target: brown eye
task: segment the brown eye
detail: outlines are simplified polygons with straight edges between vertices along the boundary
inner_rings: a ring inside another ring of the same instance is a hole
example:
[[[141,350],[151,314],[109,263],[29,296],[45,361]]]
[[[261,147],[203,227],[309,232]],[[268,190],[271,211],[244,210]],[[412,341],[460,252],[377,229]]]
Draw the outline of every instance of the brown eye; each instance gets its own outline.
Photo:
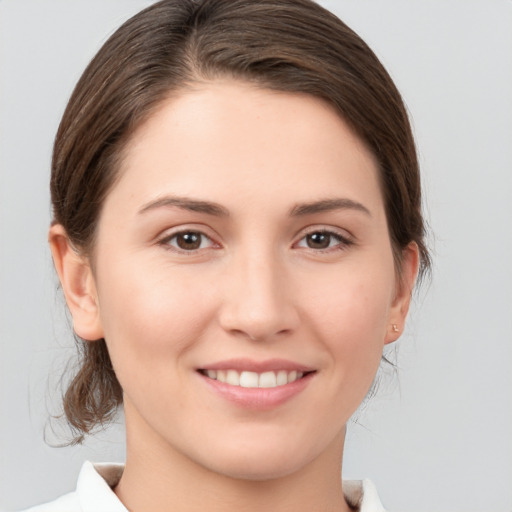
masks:
[[[327,252],[327,250],[344,249],[353,244],[351,240],[335,232],[327,230],[320,230],[316,231],[312,231],[301,238],[295,246],[299,248],[305,248],[314,250]]]
[[[330,247],[333,236],[329,233],[323,232],[314,232],[306,236],[306,241],[307,247],[314,249],[325,249]]]
[[[182,251],[193,251],[210,247],[214,244],[211,239],[203,233],[196,231],[183,231],[174,234],[171,236],[161,241],[160,243]]]
[[[178,247],[185,250],[193,250],[198,249],[201,245],[201,241],[202,235],[197,232],[184,232],[176,235],[176,242]]]

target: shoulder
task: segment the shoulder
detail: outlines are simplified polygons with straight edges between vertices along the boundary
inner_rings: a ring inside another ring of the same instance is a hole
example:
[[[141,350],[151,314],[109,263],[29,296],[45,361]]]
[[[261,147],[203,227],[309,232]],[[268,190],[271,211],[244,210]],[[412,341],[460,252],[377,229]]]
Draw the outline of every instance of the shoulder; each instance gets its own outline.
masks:
[[[125,467],[120,464],[93,464],[90,462],[84,462],[78,478],[76,490],[61,497],[54,501],[33,507],[22,512],[127,512],[127,510],[119,500],[112,489],[116,486]]]
[[[56,500],[27,509],[24,512],[81,512],[81,510],[78,498],[76,492],[72,492],[62,496]]]

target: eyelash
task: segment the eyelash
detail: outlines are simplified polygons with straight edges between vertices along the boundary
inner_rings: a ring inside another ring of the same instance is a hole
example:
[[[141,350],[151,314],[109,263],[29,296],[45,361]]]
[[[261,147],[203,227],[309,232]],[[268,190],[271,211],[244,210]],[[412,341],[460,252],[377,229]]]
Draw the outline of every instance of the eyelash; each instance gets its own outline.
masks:
[[[202,232],[198,230],[190,229],[184,229],[186,230],[181,230],[168,235],[158,241],[158,244],[162,246],[168,250],[171,250],[183,254],[196,254],[198,251],[212,248],[214,246],[218,245],[213,241],[211,237]],[[172,240],[177,239],[181,236],[185,236],[188,235],[197,235],[200,239],[200,246],[191,250],[182,248],[171,243]],[[211,246],[206,248],[201,246],[205,240],[211,241]]]
[[[306,249],[316,252],[327,252],[343,250],[353,245],[354,245],[354,241],[346,236],[344,236],[337,232],[323,228],[312,229],[308,232],[294,245],[298,245],[302,242],[307,240],[307,237],[314,235],[323,235],[329,237],[329,246],[325,248],[321,248],[303,247]],[[337,241],[336,245],[331,246],[330,243],[333,239]]]
[[[175,232],[166,236],[158,241],[158,244],[169,250],[184,254],[196,254],[198,251],[221,247],[213,239],[199,230],[190,229]],[[294,247],[301,247],[310,251],[324,253],[341,250],[344,250],[354,244],[353,240],[334,231],[326,229],[312,229],[303,235],[298,241],[293,244]],[[200,237],[199,247],[191,249],[185,249],[171,243],[171,241],[185,235],[194,235]],[[313,235],[322,235],[328,237],[329,245],[326,247],[317,248],[305,246],[300,246],[301,242],[307,243],[307,238]],[[212,244],[207,247],[200,247],[206,239]],[[335,245],[330,246],[333,239],[336,241]]]

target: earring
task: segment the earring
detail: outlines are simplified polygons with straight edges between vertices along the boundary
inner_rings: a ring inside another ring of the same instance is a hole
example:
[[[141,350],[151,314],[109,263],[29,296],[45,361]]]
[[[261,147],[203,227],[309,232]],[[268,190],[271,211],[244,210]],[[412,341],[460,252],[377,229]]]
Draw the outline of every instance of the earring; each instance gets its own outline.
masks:
[[[395,333],[399,332],[399,330],[397,324],[392,324],[392,329],[394,333],[395,331]]]

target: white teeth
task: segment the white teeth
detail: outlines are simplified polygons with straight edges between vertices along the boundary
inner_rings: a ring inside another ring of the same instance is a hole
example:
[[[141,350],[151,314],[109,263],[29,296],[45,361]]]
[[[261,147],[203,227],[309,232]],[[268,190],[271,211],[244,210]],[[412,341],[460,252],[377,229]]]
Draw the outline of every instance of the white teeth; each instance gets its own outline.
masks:
[[[272,388],[277,386],[277,381],[276,374],[272,371],[268,371],[270,372],[265,372],[259,375],[259,387],[262,388]]]
[[[239,386],[240,384],[240,377],[239,373],[235,370],[227,370],[226,375],[226,383],[235,386]]]
[[[238,386],[248,388],[272,388],[285,385],[293,382],[303,377],[303,372],[297,371],[291,371],[281,370],[276,372],[272,371],[264,372],[260,374],[250,371],[245,371],[239,372],[233,369],[226,370],[206,370],[204,373],[210,378],[234,386]]]
[[[258,387],[258,375],[256,372],[244,371],[240,373],[240,386],[243,387],[250,388],[254,388]]]
[[[276,381],[277,386],[284,385],[288,383],[288,372],[284,370],[282,370],[277,373],[277,377]]]

